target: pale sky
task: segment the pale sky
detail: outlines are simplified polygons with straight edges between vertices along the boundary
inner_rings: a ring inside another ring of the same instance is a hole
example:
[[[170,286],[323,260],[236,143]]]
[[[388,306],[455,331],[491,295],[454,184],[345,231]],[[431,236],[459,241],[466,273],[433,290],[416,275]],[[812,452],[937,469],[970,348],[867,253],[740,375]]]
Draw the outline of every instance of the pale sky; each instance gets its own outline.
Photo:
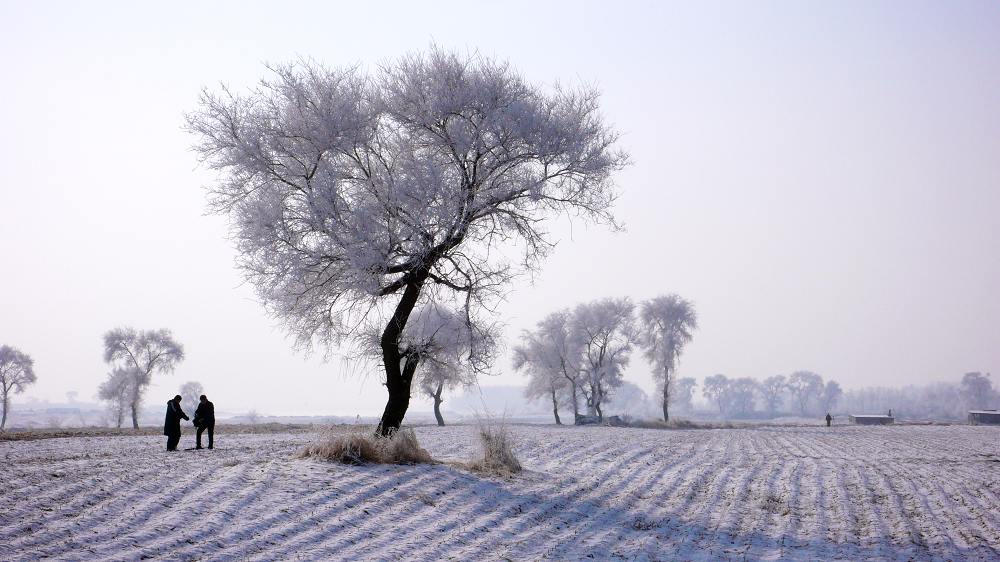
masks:
[[[376,63],[431,44],[506,58],[533,82],[595,83],[604,93],[603,113],[619,130],[635,164],[619,176],[621,233],[557,221],[551,227],[562,241],[535,279],[518,282],[499,309],[511,344],[522,330],[558,307],[612,295],[643,299],[673,291],[696,302],[701,326],[682,358],[680,376],[769,376],[806,368],[851,387],[957,380],[966,371],[1000,371],[1000,2],[739,2],[714,4],[539,2],[472,3],[192,2],[0,2],[0,124],[0,344],[15,345],[35,358],[38,383],[22,396],[61,402],[69,390],[90,401],[108,370],[101,357],[101,334],[116,325],[171,329],[188,355],[175,373],[158,377],[147,402],[163,403],[187,380],[200,380],[220,410],[291,414],[380,414],[386,398],[375,371],[367,378],[346,374],[341,362],[302,357],[241,282],[223,216],[206,216],[203,186],[212,180],[189,149],[194,139],[180,128],[202,88],[224,82],[241,91],[268,73],[262,64],[309,56],[332,66]],[[488,385],[524,383],[503,355]],[[637,354],[627,378],[650,391],[653,387],[645,362]]]

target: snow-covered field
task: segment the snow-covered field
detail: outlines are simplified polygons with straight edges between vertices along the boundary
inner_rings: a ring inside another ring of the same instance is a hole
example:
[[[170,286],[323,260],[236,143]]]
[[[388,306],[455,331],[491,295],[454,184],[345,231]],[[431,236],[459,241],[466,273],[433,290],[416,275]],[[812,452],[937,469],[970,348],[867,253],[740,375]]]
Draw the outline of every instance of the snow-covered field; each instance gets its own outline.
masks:
[[[589,427],[513,426],[526,472],[509,480],[473,474],[448,465],[358,467],[294,458],[294,453],[312,437],[306,434],[218,435],[216,450],[165,453],[163,437],[95,437],[0,443],[0,560],[89,559],[259,560],[278,559],[413,560],[562,560],[867,559],[890,560],[1000,560],[1000,428],[957,426],[769,428],[673,431]],[[473,427],[418,427],[420,442],[439,460],[468,460],[474,449]],[[191,446],[192,435],[186,434],[181,446]]]

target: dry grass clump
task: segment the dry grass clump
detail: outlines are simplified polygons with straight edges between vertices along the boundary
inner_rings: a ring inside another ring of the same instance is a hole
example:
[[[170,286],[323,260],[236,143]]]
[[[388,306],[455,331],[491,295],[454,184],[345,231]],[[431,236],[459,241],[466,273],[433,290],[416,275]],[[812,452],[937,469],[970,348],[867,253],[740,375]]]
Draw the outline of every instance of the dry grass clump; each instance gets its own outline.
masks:
[[[355,465],[372,463],[377,464],[417,464],[434,462],[429,453],[420,446],[412,429],[407,428],[398,430],[388,437],[382,437],[368,432],[356,431],[348,433],[329,433],[303,449],[298,456],[302,458],[313,457]]]
[[[468,466],[471,470],[504,476],[508,476],[521,472],[522,467],[513,450],[514,440],[505,423],[481,422],[478,428],[482,457],[471,461]]]

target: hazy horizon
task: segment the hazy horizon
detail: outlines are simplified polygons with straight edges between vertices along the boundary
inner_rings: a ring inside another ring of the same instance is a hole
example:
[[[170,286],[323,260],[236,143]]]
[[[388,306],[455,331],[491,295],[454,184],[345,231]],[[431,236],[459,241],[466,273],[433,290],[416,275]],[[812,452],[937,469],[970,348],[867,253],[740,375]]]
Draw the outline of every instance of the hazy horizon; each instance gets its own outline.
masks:
[[[0,252],[6,263],[0,282],[0,341],[32,355],[39,382],[13,400],[63,401],[68,391],[92,401],[109,368],[102,361],[102,333],[116,326],[172,330],[188,356],[173,374],[155,376],[146,403],[165,402],[184,381],[200,381],[221,410],[273,413],[376,415],[387,397],[373,368],[353,375],[337,357],[324,364],[321,349],[305,357],[260,305],[237,271],[226,218],[207,214],[204,187],[213,180],[189,149],[195,138],[183,131],[184,113],[195,109],[200,89],[224,83],[241,92],[269,73],[263,65],[310,57],[330,66],[367,65],[437,45],[506,59],[533,83],[595,83],[603,93],[602,112],[620,131],[634,164],[618,176],[620,233],[558,219],[548,224],[560,243],[534,279],[520,279],[497,309],[510,346],[522,331],[558,308],[612,295],[641,300],[672,292],[694,301],[701,325],[682,357],[678,376],[767,376],[808,369],[850,388],[958,381],[966,371],[1000,371],[1000,238],[995,231],[1000,213],[1000,32],[1000,4],[969,2],[798,3],[682,5],[627,3],[611,8],[598,3],[509,3],[497,8],[444,2],[431,8],[390,2],[372,14],[363,7],[304,3],[300,9],[243,2],[170,5],[45,3],[0,5],[0,51],[9,86],[0,91],[0,118],[5,124],[0,172]],[[525,384],[504,352],[484,386]],[[637,351],[625,379],[653,391],[648,366]]]

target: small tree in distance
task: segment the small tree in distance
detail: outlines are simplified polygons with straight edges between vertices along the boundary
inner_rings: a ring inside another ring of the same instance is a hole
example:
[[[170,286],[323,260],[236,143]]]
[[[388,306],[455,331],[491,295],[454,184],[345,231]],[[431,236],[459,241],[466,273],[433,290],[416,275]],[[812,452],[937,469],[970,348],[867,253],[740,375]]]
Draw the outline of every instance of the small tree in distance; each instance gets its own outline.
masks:
[[[559,406],[564,394],[570,394],[570,381],[576,384],[576,372],[571,379],[564,375],[565,360],[561,357],[555,341],[539,337],[535,332],[525,331],[521,337],[521,343],[513,348],[513,367],[515,371],[526,371],[530,379],[524,393],[529,400],[548,398],[551,402],[556,425],[562,424],[559,414]],[[574,417],[578,414],[577,407],[574,403]]]
[[[188,381],[181,385],[179,389],[179,393],[182,397],[182,407],[192,411],[197,407],[200,401],[200,396],[205,394],[203,385],[201,383],[194,381]]]
[[[662,410],[664,421],[669,421],[669,412],[670,394],[674,387],[673,378],[683,347],[692,340],[692,330],[697,329],[697,317],[693,303],[674,294],[647,300],[640,305],[639,318],[642,328],[642,334],[639,341],[647,358],[654,366],[653,374],[662,391]]]
[[[823,390],[823,381],[821,376],[815,373],[808,371],[796,371],[788,377],[787,387],[799,405],[801,415],[806,415],[811,400],[819,398]]]
[[[766,378],[761,382],[760,391],[768,410],[768,414],[772,417],[774,417],[780,404],[781,406],[783,396],[787,388],[787,383],[784,375],[775,375]]]
[[[401,340],[412,311],[429,298],[458,301],[467,315],[495,302],[520,269],[535,270],[551,245],[542,224],[545,218],[564,213],[615,226],[611,208],[616,196],[612,176],[627,163],[627,155],[614,148],[618,136],[599,116],[599,95],[594,89],[544,89],[528,83],[507,64],[479,55],[464,57],[432,47],[429,53],[411,55],[383,64],[373,76],[358,65],[335,70],[310,62],[272,68],[275,75],[246,96],[203,92],[200,110],[188,116],[188,128],[201,139],[195,150],[221,176],[211,192],[211,209],[230,215],[241,267],[271,313],[283,321],[301,346],[338,344],[377,325],[388,399],[377,431],[385,436],[399,427],[408,408],[416,356],[405,354]],[[502,242],[519,242],[522,254],[515,262],[494,249]]]
[[[478,324],[469,325],[469,316],[432,303],[420,308],[414,313],[403,334],[401,344],[404,355],[415,358],[404,365],[404,371],[412,367],[415,371],[411,375],[404,372],[404,376],[417,378],[421,392],[433,400],[435,417],[439,427],[445,424],[440,408],[444,391],[475,384],[478,374],[487,372],[497,348],[497,337],[493,326],[488,327]],[[372,342],[378,342],[377,337],[372,337]]]
[[[141,331],[129,327],[112,329],[104,334],[104,360],[115,367],[115,372],[120,371],[133,377],[128,386],[130,392],[129,401],[133,428],[138,428],[138,413],[144,393],[151,381],[153,374],[157,372],[164,373],[172,372],[177,364],[184,359],[183,346],[174,340],[170,331],[165,329]]]
[[[32,358],[27,354],[12,346],[4,345],[0,347],[0,396],[0,406],[2,406],[2,413],[0,413],[0,432],[4,429],[10,406],[10,396],[24,391],[27,386],[35,383],[37,379],[33,367],[34,363]]]
[[[702,385],[703,396],[718,407],[721,415],[725,413],[728,400],[729,378],[722,374],[717,374],[705,378]]]
[[[118,428],[122,427],[128,409],[135,391],[132,387],[138,379],[129,369],[119,367],[113,369],[108,375],[107,379],[99,386],[98,395],[100,399],[108,402],[108,409],[112,419]]]
[[[689,412],[694,408],[692,403],[695,389],[697,385],[697,381],[692,377],[684,377],[675,380],[675,387],[671,394],[671,400],[675,407],[683,412]]]
[[[836,404],[843,394],[843,390],[838,382],[831,380],[824,385],[821,395],[822,410],[827,413],[831,412],[834,408]]]
[[[579,305],[574,309],[572,317],[572,333],[578,340],[582,349],[581,371],[584,377],[584,392],[588,408],[588,413],[603,421],[602,402],[623,382],[623,370],[628,364],[633,345],[637,340],[637,333],[633,317],[634,306],[628,297],[619,299],[609,298]]]

